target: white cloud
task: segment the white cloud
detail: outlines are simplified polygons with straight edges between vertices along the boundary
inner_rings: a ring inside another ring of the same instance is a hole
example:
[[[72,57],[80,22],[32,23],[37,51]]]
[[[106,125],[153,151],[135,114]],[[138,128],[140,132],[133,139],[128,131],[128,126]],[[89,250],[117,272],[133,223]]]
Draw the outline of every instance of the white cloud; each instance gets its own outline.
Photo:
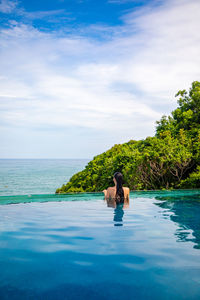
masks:
[[[134,18],[134,14],[130,14],[124,19],[130,27],[138,26],[142,34],[138,35],[143,37],[143,46],[141,50],[133,60],[129,62],[127,68],[138,76],[131,76],[131,81],[146,92],[152,94],[157,94],[163,96],[169,94],[169,91],[175,92],[179,88],[186,88],[194,80],[198,80],[200,74],[199,70],[200,62],[200,58],[198,54],[200,50],[200,41],[197,28],[200,28],[200,16],[199,12],[200,6],[200,2],[195,0],[190,1],[167,1],[165,5],[154,10]]]
[[[42,34],[34,29],[24,26],[16,26],[12,29],[3,30],[1,40],[4,44],[3,59],[4,75],[10,80],[5,87],[5,80],[1,79],[2,85],[2,98],[6,96],[12,98],[12,103],[9,101],[2,101],[4,108],[7,104],[7,112],[3,111],[2,119],[6,122],[13,120],[17,124],[24,124],[31,126],[37,124],[68,126],[68,125],[81,126],[114,131],[117,126],[123,129],[130,128],[134,122],[134,113],[151,118],[159,117],[159,115],[150,108],[137,100],[135,96],[125,91],[115,92],[111,86],[116,80],[119,80],[119,66],[112,63],[85,63],[84,56],[94,57],[94,54],[97,48],[103,46],[98,46],[82,38],[59,38],[54,35]],[[32,117],[28,112],[32,111]],[[122,124],[118,123],[121,119]],[[20,120],[14,118],[20,117]],[[18,114],[14,113],[18,110]],[[8,115],[12,115],[11,119]]]
[[[1,0],[0,5],[0,12],[5,13],[10,13],[14,11],[18,4],[18,1],[17,1]]]
[[[94,131],[94,135],[101,131],[105,132],[106,140],[105,145],[109,139],[113,141],[112,136],[116,136],[116,142],[124,141],[133,138],[141,138],[153,134],[155,121],[163,114],[168,113],[177,105],[174,96],[178,89],[188,88],[193,80],[198,80],[200,76],[200,42],[198,31],[200,24],[199,12],[200,8],[200,1],[190,0],[192,1],[167,1],[164,5],[150,8],[124,16],[124,25],[111,30],[112,34],[110,39],[100,41],[73,33],[66,35],[61,32],[43,33],[31,26],[15,23],[8,29],[2,29],[0,35],[0,59],[1,63],[0,84],[0,113],[1,123],[8,126],[20,127],[24,126],[31,129],[38,128],[69,128],[84,127]],[[87,33],[91,29],[87,28]]]

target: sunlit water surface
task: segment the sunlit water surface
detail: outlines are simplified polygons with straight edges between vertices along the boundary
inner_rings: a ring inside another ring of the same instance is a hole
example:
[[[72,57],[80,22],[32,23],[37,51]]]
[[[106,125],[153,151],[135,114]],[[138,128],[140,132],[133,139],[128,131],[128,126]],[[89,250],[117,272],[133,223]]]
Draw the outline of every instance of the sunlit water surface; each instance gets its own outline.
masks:
[[[111,300],[128,299],[200,299],[200,191],[178,191],[174,192],[143,192],[131,193],[129,208],[117,207],[118,208],[108,207],[101,194],[66,195],[10,196],[0,198],[0,218],[0,299],[22,299],[107,299]]]

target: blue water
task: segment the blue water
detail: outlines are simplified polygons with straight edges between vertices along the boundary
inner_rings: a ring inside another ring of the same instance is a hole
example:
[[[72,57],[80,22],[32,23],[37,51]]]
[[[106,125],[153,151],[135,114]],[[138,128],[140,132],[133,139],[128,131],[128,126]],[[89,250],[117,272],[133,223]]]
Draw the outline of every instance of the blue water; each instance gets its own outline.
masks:
[[[0,299],[24,300],[29,299],[53,300],[62,299],[72,300],[81,299],[109,300],[134,299],[150,300],[161,299],[199,299],[200,291],[200,190],[177,191],[131,192],[129,206],[112,207],[112,203],[104,202],[102,193],[95,193],[63,195],[55,195],[40,181],[37,186],[31,184],[32,173],[30,171],[28,185],[23,183],[23,178],[20,174],[29,172],[25,167],[22,173],[21,166],[17,173],[21,179],[15,179],[15,188],[9,187],[6,193],[0,196]],[[49,166],[46,162],[35,166],[35,172],[40,175],[40,180],[53,177],[60,180],[62,165],[58,163],[61,168],[56,171],[56,163],[52,172],[44,172],[44,164],[48,170]],[[9,174],[14,181],[15,174],[11,172],[11,162]],[[16,169],[17,162],[12,169]],[[43,194],[37,192],[42,189]],[[24,195],[20,194],[22,188]]]
[[[54,193],[57,188],[62,186],[62,184],[66,183],[73,174],[83,169],[89,160],[87,159],[0,159],[0,195],[11,195],[34,194],[45,194]]]
[[[94,299],[179,299],[199,299],[200,289],[200,191],[177,191],[175,192],[145,192],[131,193],[130,204],[126,209],[120,206],[116,208],[108,207],[101,194],[69,195],[61,199],[52,195],[50,202],[39,202],[0,205],[0,299]],[[42,200],[42,195],[36,197],[38,201]],[[10,201],[14,196],[9,196]]]

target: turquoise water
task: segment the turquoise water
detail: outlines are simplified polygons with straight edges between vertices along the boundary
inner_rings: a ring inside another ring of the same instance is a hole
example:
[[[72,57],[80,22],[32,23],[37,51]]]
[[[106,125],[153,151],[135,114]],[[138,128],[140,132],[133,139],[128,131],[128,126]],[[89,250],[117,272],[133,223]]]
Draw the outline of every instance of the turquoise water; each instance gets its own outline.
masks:
[[[11,195],[34,194],[47,194],[55,192],[56,188],[60,187],[64,183],[66,183],[73,174],[83,169],[89,160],[85,159],[0,159],[0,195]]]
[[[66,182],[72,174],[83,168],[88,160],[0,160],[0,299],[25,300],[50,300],[65,299],[69,300],[84,299],[106,300],[131,299],[154,300],[159,299],[199,299],[200,291],[200,190],[131,192],[129,207],[118,206],[114,207],[103,200],[103,193],[91,193],[60,195],[54,194],[56,188]]]
[[[3,205],[0,206],[0,299],[22,300],[27,299],[107,299],[111,300],[126,299],[199,299],[200,289],[200,191],[155,192],[143,192],[131,193],[129,207],[110,207],[103,199],[103,194],[55,195],[15,196],[0,197]],[[8,203],[19,203],[6,205],[6,198]]]

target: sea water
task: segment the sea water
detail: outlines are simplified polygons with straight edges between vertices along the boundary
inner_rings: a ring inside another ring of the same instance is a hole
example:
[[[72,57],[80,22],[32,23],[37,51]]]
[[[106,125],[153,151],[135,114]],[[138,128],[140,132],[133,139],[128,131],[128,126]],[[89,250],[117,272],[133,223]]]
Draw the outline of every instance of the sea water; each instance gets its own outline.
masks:
[[[72,175],[79,171],[81,171],[89,161],[89,159],[0,159],[0,195],[11,195],[34,194],[43,194],[54,193],[57,188],[60,187],[68,181]]]
[[[33,195],[5,195],[0,197],[0,299],[22,300],[27,299],[97,299],[101,300],[136,299],[190,299],[199,299],[200,289],[200,190],[189,191],[165,191],[131,192],[129,207],[122,205],[115,207],[104,201],[102,193],[93,193],[62,195],[47,194]]]

